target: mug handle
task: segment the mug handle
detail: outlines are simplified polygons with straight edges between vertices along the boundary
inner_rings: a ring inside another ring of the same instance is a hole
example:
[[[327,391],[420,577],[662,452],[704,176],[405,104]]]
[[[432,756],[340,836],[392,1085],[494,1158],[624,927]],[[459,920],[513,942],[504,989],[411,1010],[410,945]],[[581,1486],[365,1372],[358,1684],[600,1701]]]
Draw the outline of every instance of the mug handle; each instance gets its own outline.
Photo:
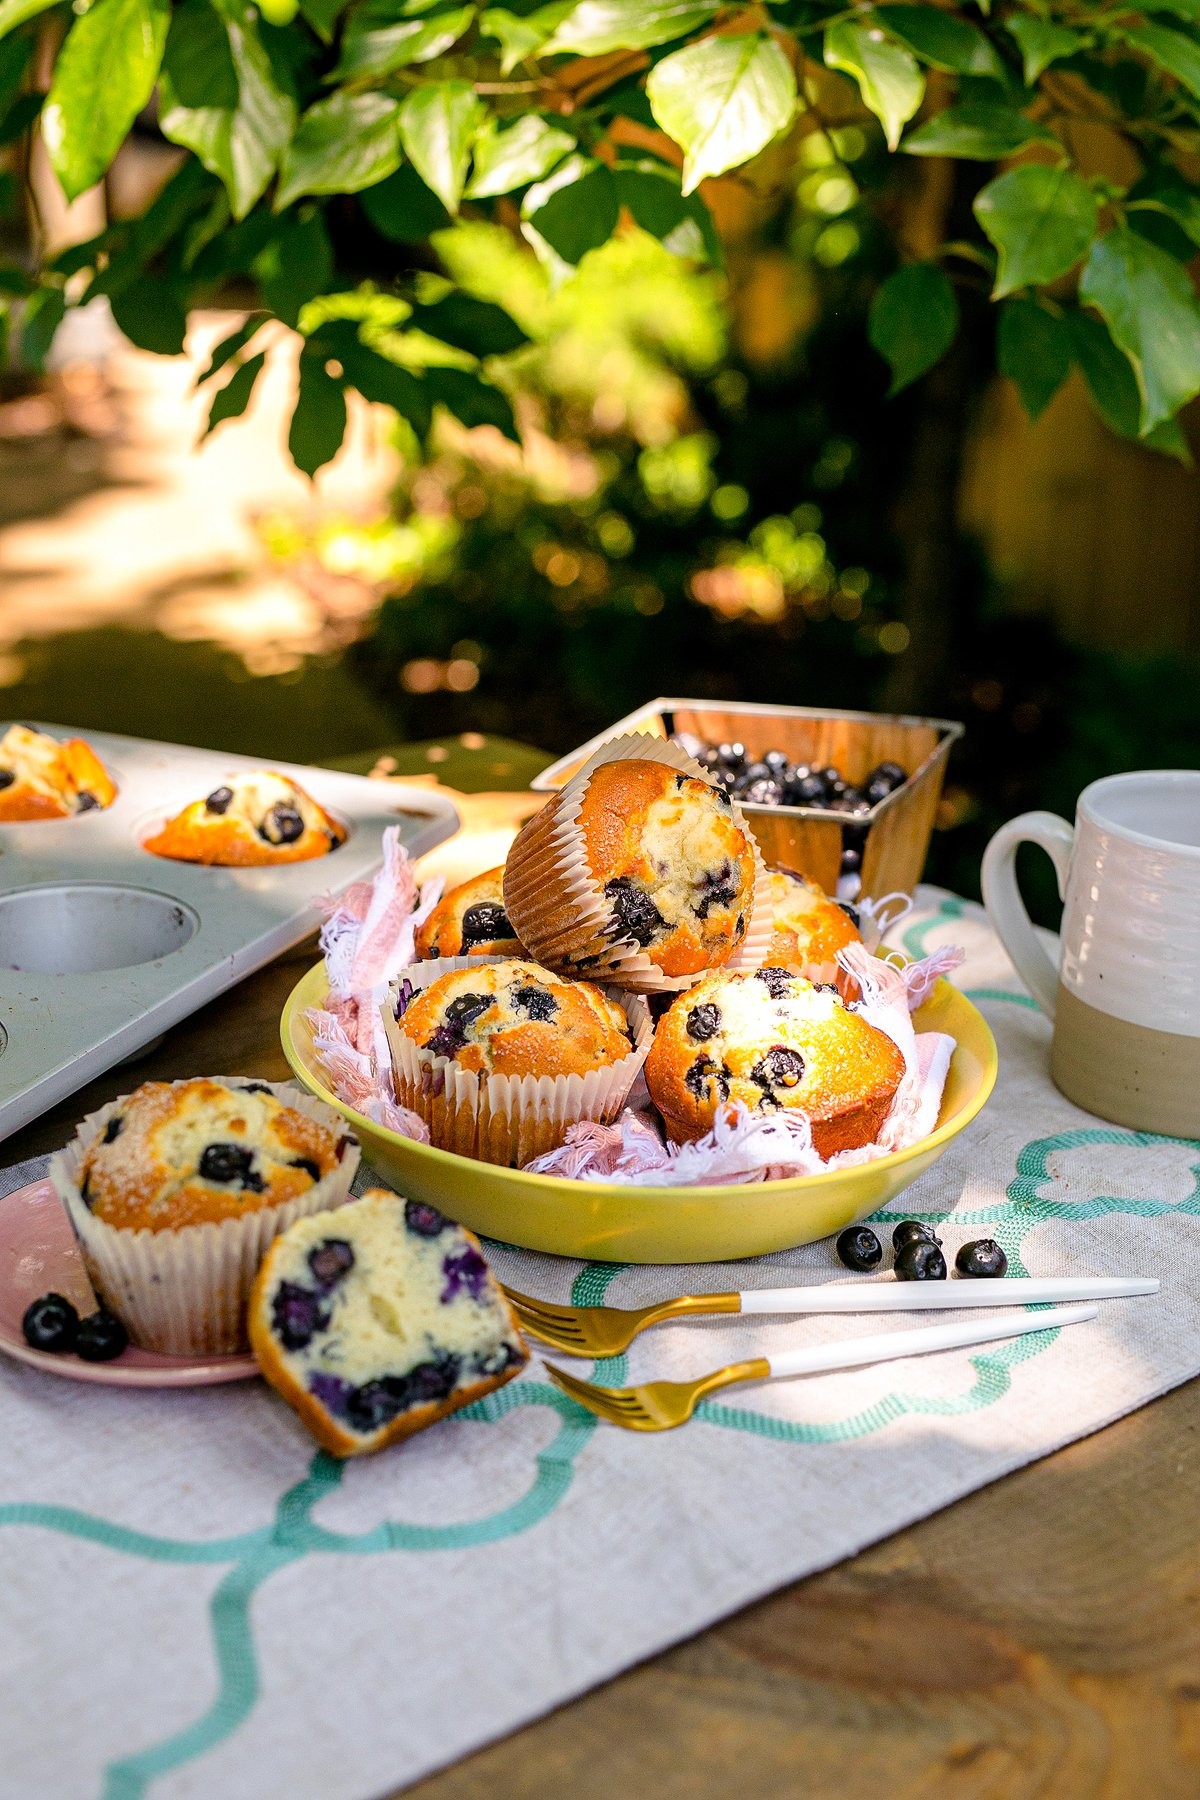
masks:
[[[1018,887],[1015,864],[1018,845],[1026,841],[1040,846],[1054,863],[1060,897],[1064,898],[1075,829],[1059,816],[1042,810],[1023,814],[1003,826],[992,838],[982,860],[981,881],[984,901],[991,924],[1018,973],[1045,1014],[1053,1020],[1059,974],[1032,926]]]

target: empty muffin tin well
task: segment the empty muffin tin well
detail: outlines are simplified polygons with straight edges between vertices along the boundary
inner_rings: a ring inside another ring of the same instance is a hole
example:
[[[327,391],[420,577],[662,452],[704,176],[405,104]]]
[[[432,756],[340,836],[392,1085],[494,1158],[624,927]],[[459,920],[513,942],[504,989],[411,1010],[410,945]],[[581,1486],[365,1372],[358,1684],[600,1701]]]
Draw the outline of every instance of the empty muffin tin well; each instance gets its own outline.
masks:
[[[443,795],[336,772],[56,726],[39,726],[59,738],[84,735],[119,784],[113,805],[64,819],[0,825],[0,1047],[0,1138],[5,1137],[100,1073],[133,1055],[170,1026],[309,934],[322,919],[319,898],[371,875],[380,864],[382,830],[394,823],[410,856],[422,855],[457,830],[457,813]],[[348,840],[327,856],[275,867],[221,868],[175,861],[146,853],[140,841],[149,819],[167,817],[234,777],[264,767],[291,776],[348,829]]]

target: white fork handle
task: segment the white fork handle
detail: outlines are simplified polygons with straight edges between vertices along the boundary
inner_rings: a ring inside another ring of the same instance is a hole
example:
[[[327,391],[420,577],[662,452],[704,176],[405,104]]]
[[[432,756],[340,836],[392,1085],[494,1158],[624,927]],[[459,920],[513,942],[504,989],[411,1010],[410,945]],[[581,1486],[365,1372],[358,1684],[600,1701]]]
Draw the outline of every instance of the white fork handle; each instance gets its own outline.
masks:
[[[981,1322],[933,1326],[906,1332],[886,1333],[848,1341],[781,1352],[768,1358],[770,1378],[849,1368],[950,1349],[966,1347],[1084,1322],[1096,1318],[1098,1310],[1094,1305],[1057,1308],[1046,1313]]]
[[[1007,1306],[1060,1301],[1086,1301],[1147,1295],[1160,1291],[1158,1280],[1117,1277],[1018,1279],[963,1278],[939,1282],[905,1282],[851,1283],[828,1286],[753,1290],[739,1294],[741,1313],[832,1314],[932,1310],[982,1306]]]

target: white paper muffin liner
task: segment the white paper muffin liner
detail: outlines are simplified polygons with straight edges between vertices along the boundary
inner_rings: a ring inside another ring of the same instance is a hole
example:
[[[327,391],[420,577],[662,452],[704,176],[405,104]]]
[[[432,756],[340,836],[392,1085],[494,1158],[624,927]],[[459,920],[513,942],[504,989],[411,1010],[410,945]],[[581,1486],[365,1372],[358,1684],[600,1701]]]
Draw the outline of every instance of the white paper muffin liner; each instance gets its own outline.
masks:
[[[244,1315],[254,1277],[269,1243],[300,1217],[339,1206],[346,1200],[360,1159],[360,1148],[339,1113],[289,1083],[255,1083],[269,1088],[280,1101],[314,1120],[347,1146],[336,1169],[289,1202],[248,1212],[240,1218],[162,1230],[116,1228],[95,1217],[81,1196],[80,1181],[84,1157],[113,1114],[129,1103],[127,1094],[84,1118],[73,1140],[51,1158],[50,1175],[75,1230],[87,1271],[101,1301],[123,1322],[133,1342],[144,1349],[175,1356],[233,1355],[249,1348]],[[218,1084],[234,1090],[249,1085],[251,1079],[212,1077]]]
[[[646,1001],[600,984],[604,992],[624,1008],[635,1047],[621,1060],[581,1075],[539,1076],[487,1075],[460,1068],[453,1059],[419,1048],[400,1028],[394,1014],[395,995],[405,980],[419,991],[449,972],[521,959],[475,956],[428,960],[400,971],[381,1010],[391,1052],[397,1100],[423,1118],[436,1146],[482,1161],[517,1167],[561,1144],[570,1126],[584,1119],[609,1123],[618,1117],[651,1046],[653,1027]]]
[[[754,900],[743,941],[727,962],[677,977],[666,976],[642,949],[628,939],[613,941],[611,913],[587,863],[579,817],[588,783],[595,770],[608,762],[629,759],[657,762],[712,785],[711,777],[679,744],[638,733],[616,737],[600,747],[555,798],[525,825],[510,851],[504,878],[504,906],[515,932],[534,960],[567,976],[609,983],[640,994],[684,991],[718,967],[731,971],[763,965],[774,929],[766,869],[754,833],[734,799],[731,814],[751,845],[755,868]]]

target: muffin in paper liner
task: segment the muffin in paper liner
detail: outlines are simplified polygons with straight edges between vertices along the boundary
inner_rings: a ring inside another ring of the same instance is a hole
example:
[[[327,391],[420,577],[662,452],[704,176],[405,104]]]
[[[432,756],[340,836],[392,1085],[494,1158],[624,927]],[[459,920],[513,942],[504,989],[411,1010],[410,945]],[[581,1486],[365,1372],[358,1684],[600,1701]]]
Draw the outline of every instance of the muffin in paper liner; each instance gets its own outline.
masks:
[[[81,1196],[79,1178],[85,1156],[111,1117],[131,1099],[126,1094],[83,1119],[73,1140],[51,1158],[49,1175],[73,1225],[90,1279],[102,1303],[124,1323],[132,1341],[143,1349],[176,1356],[232,1355],[247,1350],[246,1308],[255,1274],[270,1242],[300,1217],[337,1207],[347,1200],[361,1152],[340,1113],[288,1083],[255,1083],[269,1088],[281,1102],[310,1117],[346,1147],[335,1170],[289,1201],[272,1207],[260,1207],[236,1219],[158,1230],[114,1227],[95,1217]],[[230,1090],[251,1084],[251,1079],[212,1077]]]
[[[599,748],[553,799],[522,828],[509,853],[504,879],[505,911],[532,959],[563,975],[610,984],[638,993],[674,993],[692,986],[713,970],[709,966],[682,976],[666,976],[632,938],[614,938],[610,911],[587,863],[579,817],[590,776],[604,763],[630,759],[662,763],[712,786],[711,776],[678,743],[635,732],[611,740]],[[721,968],[729,970],[759,967],[765,961],[773,933],[773,916],[766,868],[753,832],[734,799],[731,814],[751,845],[756,870],[753,907],[743,942]]]
[[[394,1011],[397,993],[426,988],[443,975],[514,959],[476,956],[438,959],[416,963],[398,974],[381,1009],[392,1060],[396,1099],[424,1119],[435,1146],[478,1160],[516,1168],[560,1145],[569,1127],[582,1119],[610,1122],[618,1117],[653,1042],[653,1026],[645,1000],[598,983],[606,995],[624,1008],[635,1046],[623,1059],[580,1075],[540,1076],[482,1075],[459,1067],[452,1059],[418,1047],[398,1026]]]

